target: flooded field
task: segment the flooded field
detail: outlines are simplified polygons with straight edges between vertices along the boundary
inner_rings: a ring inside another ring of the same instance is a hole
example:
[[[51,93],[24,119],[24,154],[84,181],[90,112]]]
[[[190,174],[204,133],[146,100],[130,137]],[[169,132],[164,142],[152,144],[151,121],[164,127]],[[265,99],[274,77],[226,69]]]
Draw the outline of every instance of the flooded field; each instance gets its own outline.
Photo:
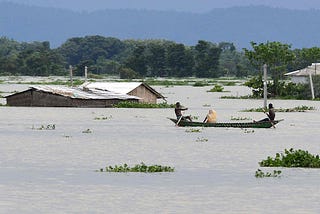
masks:
[[[197,213],[320,213],[320,169],[280,168],[282,172],[280,178],[255,178],[255,171],[259,168],[265,171],[272,171],[272,168],[260,168],[258,162],[290,148],[306,150],[313,154],[320,154],[319,138],[320,134],[320,102],[312,101],[282,100],[270,100],[276,108],[291,108],[302,105],[316,107],[314,111],[284,113],[280,112],[276,114],[276,119],[285,119],[273,129],[200,128],[200,132],[186,132],[188,128],[177,127],[166,117],[174,117],[174,109],[50,108],[0,107],[0,213]],[[196,116],[202,121],[210,107],[217,111],[219,122],[230,122],[232,117],[256,120],[266,117],[263,113],[251,112],[239,112],[245,109],[262,107],[264,100],[219,99],[225,95],[245,95],[250,93],[249,89],[242,86],[225,86],[226,93],[208,93],[209,87],[176,86],[172,87],[154,86],[155,89],[167,97],[168,104],[179,101],[190,109],[184,113]],[[158,164],[175,167],[175,172],[150,174],[138,173],[103,173],[94,171],[107,166],[125,164],[134,165],[142,162],[148,165]],[[28,85],[0,84],[0,91],[5,92],[20,91],[28,88]],[[55,129],[40,129],[54,124]]]

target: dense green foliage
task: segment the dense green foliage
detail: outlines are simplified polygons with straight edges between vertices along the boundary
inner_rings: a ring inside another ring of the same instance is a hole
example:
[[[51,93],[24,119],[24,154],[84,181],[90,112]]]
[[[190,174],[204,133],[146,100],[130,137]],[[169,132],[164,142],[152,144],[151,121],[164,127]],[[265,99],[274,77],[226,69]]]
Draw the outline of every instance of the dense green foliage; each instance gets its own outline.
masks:
[[[313,155],[308,152],[309,151],[300,150],[302,149],[295,150],[292,148],[288,150],[286,148],[284,152],[285,153],[278,154],[280,153],[276,153],[275,159],[269,156],[266,160],[263,160],[258,164],[262,167],[295,167],[316,168],[320,168],[320,160],[319,155]]]
[[[74,37],[69,39],[58,48],[51,49],[49,42],[42,42],[20,43],[5,37],[0,37],[0,75],[24,75],[39,76],[60,75],[64,76],[69,75],[69,66],[72,66],[73,75],[83,76],[86,65],[90,75],[116,75],[123,79],[131,79],[153,77],[186,77],[213,78],[226,76],[240,77],[255,76],[245,84],[253,89],[253,97],[262,97],[263,89],[261,66],[266,63],[272,81],[268,80],[268,96],[292,99],[303,99],[311,97],[309,84],[297,84],[285,82],[283,74],[288,71],[300,69],[320,60],[320,48],[315,47],[291,50],[291,45],[283,44],[279,42],[270,42],[257,44],[251,41],[252,50],[246,49],[238,52],[233,43],[223,42],[217,44],[202,40],[193,46],[189,46],[171,41],[163,40],[121,40],[116,38],[97,36]],[[314,77],[315,98],[320,98],[320,77]]]
[[[109,166],[104,169],[102,168],[99,170],[96,171],[103,172],[139,172],[148,173],[167,172],[173,172],[174,170],[174,168],[169,166],[153,165],[149,166],[146,165],[142,162],[141,164],[137,164],[133,167],[131,167],[126,164],[121,165],[119,166],[117,165],[113,166]]]
[[[231,43],[225,43],[215,44],[207,41],[199,40],[195,46],[188,46],[171,41],[161,40],[120,40],[116,38],[97,36],[87,36],[70,38],[58,48],[51,49],[49,42],[42,42],[20,43],[5,37],[0,37],[0,74],[5,75],[31,75],[38,76],[61,75],[69,75],[69,65],[72,65],[74,75],[84,76],[84,67],[87,66],[89,74],[118,75],[122,78],[129,79],[147,77],[201,77],[242,76],[249,74],[253,74],[251,67],[241,52],[237,52],[235,46]]]
[[[315,62],[320,62],[320,48],[314,47],[308,49],[304,48],[300,50],[291,50],[291,45],[285,44],[278,42],[270,42],[257,44],[251,41],[252,48],[253,50],[244,49],[245,55],[250,61],[251,64],[258,68],[262,68],[263,64],[267,65],[268,74],[271,74],[272,81],[268,81],[267,85],[268,89],[268,97],[278,97],[292,99],[304,99],[312,97],[308,89],[309,84],[301,84],[287,83],[283,81],[284,75],[288,70],[297,70],[308,66]],[[254,78],[245,85],[252,87],[254,96],[261,97],[263,92],[263,85],[261,71],[260,76]],[[320,93],[317,87],[320,83],[318,83],[318,77],[314,77],[316,84],[315,97],[319,97]]]

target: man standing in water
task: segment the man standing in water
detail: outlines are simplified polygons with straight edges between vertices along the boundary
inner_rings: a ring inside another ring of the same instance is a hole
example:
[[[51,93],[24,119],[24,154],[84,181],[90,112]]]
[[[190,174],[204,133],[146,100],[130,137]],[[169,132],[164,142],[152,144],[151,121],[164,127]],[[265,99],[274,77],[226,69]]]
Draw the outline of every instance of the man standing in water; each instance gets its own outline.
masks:
[[[192,122],[192,120],[190,116],[184,116],[182,115],[182,111],[188,110],[188,108],[184,107],[179,103],[181,102],[177,102],[175,106],[175,113],[178,121],[179,120],[188,120]]]

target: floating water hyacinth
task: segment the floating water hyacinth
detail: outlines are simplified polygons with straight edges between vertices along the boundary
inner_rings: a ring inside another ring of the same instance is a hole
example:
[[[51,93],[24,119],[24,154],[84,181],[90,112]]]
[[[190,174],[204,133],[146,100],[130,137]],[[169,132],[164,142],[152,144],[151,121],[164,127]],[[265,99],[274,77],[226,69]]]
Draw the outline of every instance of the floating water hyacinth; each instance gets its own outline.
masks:
[[[41,125],[40,127],[36,128],[35,128],[33,124],[32,129],[41,130],[55,130],[56,127],[55,124],[50,124],[46,125]]]
[[[141,162],[141,164],[137,164],[133,167],[128,166],[126,163],[122,165],[109,166],[104,168],[102,168],[99,170],[96,171],[100,172],[140,172],[147,173],[166,172],[172,172],[174,171],[174,167],[167,166],[155,165],[148,166]]]
[[[299,150],[295,150],[292,148],[288,150],[286,148],[284,152],[285,153],[278,154],[280,153],[276,153],[275,159],[269,156],[266,160],[263,160],[258,164],[262,167],[293,167],[314,168],[320,168],[320,160],[319,155],[313,155],[308,152],[309,151]]]

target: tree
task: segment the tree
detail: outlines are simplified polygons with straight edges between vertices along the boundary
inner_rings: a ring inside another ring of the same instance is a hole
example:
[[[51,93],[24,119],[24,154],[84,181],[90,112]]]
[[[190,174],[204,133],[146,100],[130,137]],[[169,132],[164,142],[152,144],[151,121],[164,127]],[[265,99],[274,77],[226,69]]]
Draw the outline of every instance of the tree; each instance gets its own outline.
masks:
[[[146,59],[146,63],[148,67],[148,75],[151,76],[164,76],[165,72],[165,60],[166,50],[164,45],[158,42],[152,42],[154,43],[150,43],[147,47]]]
[[[130,57],[128,57],[125,63],[125,67],[128,68],[129,68],[138,73],[142,76],[145,76],[147,73],[146,59],[145,55],[145,51],[146,47],[142,45],[138,45],[140,46],[137,46]]]
[[[195,66],[196,76],[199,77],[218,77],[219,75],[218,71],[220,52],[221,54],[221,49],[216,45],[207,41],[199,40],[197,45],[195,47]]]
[[[304,68],[311,65],[313,63],[315,63],[320,62],[320,48],[316,47],[311,47],[313,48],[308,48],[298,49],[294,50],[294,55],[295,53],[296,58],[290,70],[295,70],[299,69]]]
[[[179,44],[173,43],[168,46],[167,60],[168,74],[170,76],[181,77],[185,77],[192,76],[193,69],[194,63],[194,59],[190,49],[187,49],[183,44]]]
[[[279,94],[278,87],[279,81],[285,72],[288,65],[290,63],[296,58],[292,50],[290,50],[291,46],[287,44],[283,44],[279,42],[270,42],[257,44],[251,41],[251,45],[253,50],[244,49],[245,53],[245,56],[249,59],[251,63],[257,66],[262,67],[263,64],[267,64],[269,70],[273,81],[272,87],[270,92],[275,96]]]

